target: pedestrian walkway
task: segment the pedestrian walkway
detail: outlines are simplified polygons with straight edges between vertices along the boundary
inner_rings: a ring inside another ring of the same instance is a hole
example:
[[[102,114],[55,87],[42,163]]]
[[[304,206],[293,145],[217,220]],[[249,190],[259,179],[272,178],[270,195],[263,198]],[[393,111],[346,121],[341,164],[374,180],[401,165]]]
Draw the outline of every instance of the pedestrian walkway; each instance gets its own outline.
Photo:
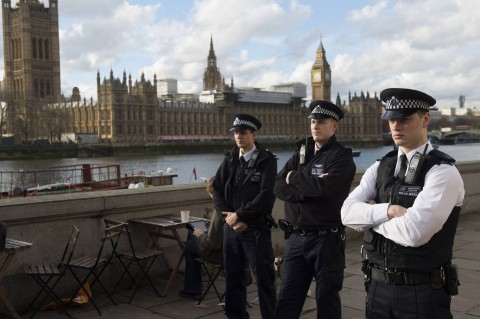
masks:
[[[196,301],[179,297],[175,291],[179,291],[183,284],[183,279],[180,275],[167,298],[159,298],[152,292],[140,290],[131,305],[126,303],[127,298],[121,295],[117,297],[119,304],[114,306],[105,298],[98,295],[97,299],[102,306],[102,319],[123,319],[130,318],[147,319],[151,318],[170,319],[210,319],[225,318],[222,306],[217,304],[216,296],[212,293],[201,307],[196,307]],[[454,261],[459,267],[459,273],[461,284],[459,288],[459,295],[454,298],[452,302],[453,317],[457,319],[467,319],[480,318],[480,213],[461,216],[457,232],[454,249]],[[347,241],[346,258],[346,265],[344,287],[341,293],[343,308],[342,317],[350,319],[359,318],[364,318],[364,309],[365,295],[363,283],[363,275],[360,269],[361,265],[360,248],[362,239],[358,237]],[[250,319],[261,319],[255,285],[250,285],[248,294]],[[87,305],[71,307],[71,314],[79,319],[97,317],[94,307]],[[306,319],[317,318],[314,295],[314,288],[312,284],[312,295],[307,297],[301,318]],[[40,318],[64,318],[66,317],[55,312],[41,312],[35,317]],[[218,281],[220,290],[224,288],[224,281],[222,277]]]

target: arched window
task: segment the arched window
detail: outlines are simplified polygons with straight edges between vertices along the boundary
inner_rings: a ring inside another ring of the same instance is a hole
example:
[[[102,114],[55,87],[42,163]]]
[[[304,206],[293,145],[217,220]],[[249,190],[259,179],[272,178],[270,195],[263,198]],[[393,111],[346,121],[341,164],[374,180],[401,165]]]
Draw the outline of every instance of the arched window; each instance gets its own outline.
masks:
[[[20,39],[17,39],[18,43],[18,49],[17,47],[18,52],[17,53],[17,57],[20,58],[22,57],[22,50],[21,52],[22,45]]]
[[[34,37],[32,40],[32,58],[35,59],[37,58],[37,41]]]
[[[14,91],[14,97],[17,98],[17,80],[14,80],[13,83],[14,89],[13,87]]]
[[[48,61],[49,57],[49,43],[48,38],[46,41],[45,39],[44,45],[45,59],[47,59]]]
[[[19,59],[20,57],[20,53],[19,40],[17,39],[13,40],[16,42],[14,42],[15,48],[15,59]]]
[[[12,38],[10,47],[11,51],[11,56],[14,60],[15,58],[15,52],[14,41]]]
[[[46,94],[47,96],[51,96],[52,95],[50,81],[48,78],[46,81]]]
[[[38,80],[36,79],[34,79],[34,97],[38,97],[39,95],[39,89]]]
[[[42,78],[40,81],[39,87],[40,85],[40,98],[44,98],[45,96],[45,82]]]
[[[38,39],[38,57],[39,59],[43,59],[43,49],[42,40],[40,39]]]

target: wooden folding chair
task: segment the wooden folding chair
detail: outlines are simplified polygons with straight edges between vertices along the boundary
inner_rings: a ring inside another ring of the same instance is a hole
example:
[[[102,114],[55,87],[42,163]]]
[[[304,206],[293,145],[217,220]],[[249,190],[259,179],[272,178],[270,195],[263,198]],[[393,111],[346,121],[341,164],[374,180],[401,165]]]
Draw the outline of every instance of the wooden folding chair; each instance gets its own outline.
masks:
[[[104,292],[113,304],[117,304],[112,297],[101,281],[100,278],[105,269],[111,262],[116,253],[116,248],[124,227],[122,223],[111,227],[106,227],[103,233],[97,255],[94,257],[88,256],[77,258],[65,264],[72,274],[79,286],[70,300],[71,303],[76,295],[84,286],[92,275],[94,278],[90,285],[91,289],[98,281],[98,283]],[[84,289],[85,292],[100,316],[101,312],[93,297],[91,292],[88,291],[88,289]],[[106,241],[110,241],[112,244],[112,250],[105,258],[103,255]],[[78,272],[86,273],[81,281]]]
[[[64,265],[71,261],[79,235],[79,229],[74,225],[72,225],[72,229],[62,255],[61,260],[58,264],[46,264],[46,263],[31,265],[24,265],[24,270],[26,275],[33,278],[40,287],[40,289],[27,308],[27,312],[33,306],[40,296],[44,293],[44,296],[29,318],[33,318],[49,296],[65,314],[69,317],[71,317],[67,310],[64,303],[55,292],[55,288],[59,283],[65,274],[67,269]]]
[[[128,247],[124,249],[120,248],[116,250],[116,254],[123,268],[123,272],[114,288],[113,293],[115,293],[126,274],[131,279],[132,283],[135,287],[135,290],[129,298],[128,304],[132,301],[139,289],[142,288],[141,283],[145,278],[159,298],[161,296],[148,274],[157,257],[163,255],[163,252],[157,249],[153,249],[145,247],[134,247],[130,229],[127,223],[107,219],[103,219],[108,228],[117,225],[123,225],[123,229],[128,240]],[[138,276],[139,277],[138,281],[134,275],[130,271],[132,265],[138,268]]]

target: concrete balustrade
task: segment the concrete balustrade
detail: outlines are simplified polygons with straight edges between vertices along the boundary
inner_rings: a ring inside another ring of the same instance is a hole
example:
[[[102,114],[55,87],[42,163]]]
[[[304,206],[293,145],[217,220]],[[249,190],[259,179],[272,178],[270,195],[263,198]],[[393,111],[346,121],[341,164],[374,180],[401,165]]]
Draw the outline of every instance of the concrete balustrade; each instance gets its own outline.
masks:
[[[203,182],[186,185],[175,185],[149,188],[91,192],[9,199],[0,199],[0,219],[8,224],[8,237],[33,243],[33,247],[28,251],[17,254],[13,263],[10,267],[9,275],[5,277],[1,284],[1,289],[7,292],[15,307],[20,311],[25,308],[37,290],[37,286],[31,279],[24,276],[22,265],[27,264],[59,261],[72,224],[75,224],[80,230],[80,236],[75,255],[96,255],[104,225],[103,219],[108,218],[123,221],[141,217],[154,216],[166,213],[180,213],[180,210],[189,210],[193,216],[203,216],[205,209],[211,207],[211,200],[205,191]],[[466,194],[461,214],[480,213],[480,161],[461,163],[457,165],[462,175],[465,184]],[[162,247],[173,265],[181,253],[175,242],[163,238]],[[283,232],[276,228],[273,232],[274,249],[281,253],[284,243]],[[114,281],[120,270],[118,264],[114,263],[107,271],[104,278],[107,283]],[[59,287],[61,297],[66,297],[72,293],[73,283],[68,280]],[[273,214],[275,219],[284,217],[283,202],[277,199]],[[167,279],[167,271],[160,259],[155,266],[155,275]],[[137,241],[147,244],[150,239],[137,227]],[[353,187],[357,185],[363,172],[357,172]],[[348,236],[359,236],[350,230]],[[176,290],[169,293],[177,294]],[[98,291],[94,289],[94,295]]]

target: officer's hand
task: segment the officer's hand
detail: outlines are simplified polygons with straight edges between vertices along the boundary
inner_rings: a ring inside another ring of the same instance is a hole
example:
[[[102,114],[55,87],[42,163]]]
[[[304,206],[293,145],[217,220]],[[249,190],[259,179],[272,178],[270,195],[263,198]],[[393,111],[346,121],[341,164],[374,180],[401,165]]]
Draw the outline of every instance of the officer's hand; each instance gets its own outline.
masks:
[[[286,184],[290,184],[289,180],[290,174],[294,171],[292,171],[288,172],[288,173],[285,180],[286,182]]]
[[[233,227],[233,229],[234,229],[236,233],[240,233],[247,229],[248,227],[248,226],[245,222],[239,221],[241,222],[237,222]]]
[[[388,209],[387,214],[389,220],[396,217],[400,217],[404,215],[407,211],[407,208],[402,207],[404,206],[396,205],[389,205]]]
[[[238,221],[238,217],[236,213],[234,212],[222,212],[223,215],[226,215],[225,222],[231,227],[233,227]]]

